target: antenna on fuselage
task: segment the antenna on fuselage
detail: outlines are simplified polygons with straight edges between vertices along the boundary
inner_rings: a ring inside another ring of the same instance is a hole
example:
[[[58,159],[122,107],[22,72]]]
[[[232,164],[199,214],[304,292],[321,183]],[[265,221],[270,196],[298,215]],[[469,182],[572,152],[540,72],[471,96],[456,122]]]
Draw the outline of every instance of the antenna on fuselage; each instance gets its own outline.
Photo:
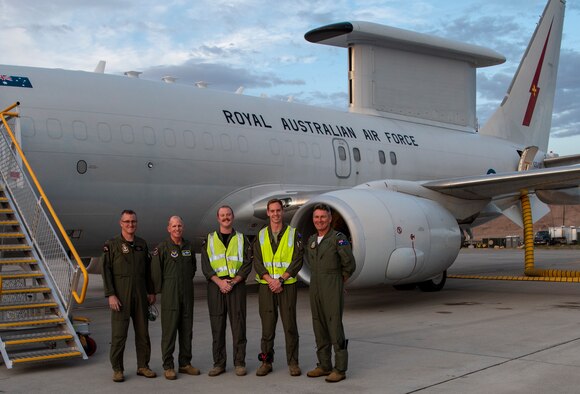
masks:
[[[130,78],[139,78],[139,75],[143,73],[142,72],[134,71],[127,71],[123,73]]]
[[[102,60],[100,60],[97,65],[94,71],[96,73],[104,73],[106,64],[106,61]]]
[[[177,78],[170,76],[165,76],[161,78],[165,83],[176,83],[174,82],[178,79]]]

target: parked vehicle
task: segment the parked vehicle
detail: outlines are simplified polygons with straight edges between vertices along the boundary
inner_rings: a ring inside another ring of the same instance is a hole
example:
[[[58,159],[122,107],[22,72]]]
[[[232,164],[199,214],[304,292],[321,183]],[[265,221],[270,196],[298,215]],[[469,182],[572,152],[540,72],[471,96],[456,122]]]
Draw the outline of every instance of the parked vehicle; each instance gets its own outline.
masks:
[[[534,239],[534,245],[552,245],[552,239],[550,235],[550,232],[546,230],[542,230],[537,232],[536,233]]]

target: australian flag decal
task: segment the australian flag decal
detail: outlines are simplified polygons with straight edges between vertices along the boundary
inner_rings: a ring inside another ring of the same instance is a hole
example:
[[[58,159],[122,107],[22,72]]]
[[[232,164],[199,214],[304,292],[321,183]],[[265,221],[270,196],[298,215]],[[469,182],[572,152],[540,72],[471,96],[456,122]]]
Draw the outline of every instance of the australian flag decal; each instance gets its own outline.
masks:
[[[15,76],[11,76],[0,74],[0,86],[7,86],[16,87],[31,88],[33,87],[28,77]]]

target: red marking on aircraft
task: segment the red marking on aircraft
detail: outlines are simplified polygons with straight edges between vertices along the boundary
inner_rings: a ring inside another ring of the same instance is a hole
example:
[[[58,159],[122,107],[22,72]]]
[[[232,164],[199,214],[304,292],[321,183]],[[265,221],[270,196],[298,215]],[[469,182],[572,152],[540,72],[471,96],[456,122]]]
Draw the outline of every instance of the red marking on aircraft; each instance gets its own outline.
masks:
[[[546,50],[548,42],[550,37],[553,19],[548,32],[548,33],[535,73],[530,89],[530,94],[531,94],[526,111],[522,124],[529,127],[540,91],[540,87],[538,85],[539,80],[544,60]]]

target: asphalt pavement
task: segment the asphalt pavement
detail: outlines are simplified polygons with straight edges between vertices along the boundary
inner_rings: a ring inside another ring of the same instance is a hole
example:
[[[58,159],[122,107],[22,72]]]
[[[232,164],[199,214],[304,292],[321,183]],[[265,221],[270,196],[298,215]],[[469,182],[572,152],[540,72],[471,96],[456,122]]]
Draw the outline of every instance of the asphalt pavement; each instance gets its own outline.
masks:
[[[161,375],[153,380],[137,376],[133,337],[129,337],[125,354],[126,382],[114,384],[108,357],[110,329],[109,313],[102,291],[100,276],[92,275],[86,303],[74,310],[76,315],[91,318],[91,336],[97,341],[98,351],[86,361],[78,359],[41,365],[18,366],[8,370],[0,363],[0,393],[158,393],[197,392],[272,393],[572,393],[580,392],[580,284],[449,279],[444,289],[436,294],[417,291],[397,291],[389,287],[347,291],[344,324],[349,343],[349,367],[346,380],[334,384],[326,383],[323,378],[307,378],[305,372],[316,365],[314,338],[312,330],[307,286],[300,288],[298,298],[298,321],[300,336],[300,360],[303,376],[291,377],[286,366],[283,330],[279,322],[276,340],[274,372],[264,377],[255,376],[261,329],[258,313],[256,285],[249,288],[247,330],[247,376],[239,377],[234,374],[231,358],[231,337],[228,328],[228,364],[226,374],[211,378],[206,374],[212,366],[210,329],[204,280],[196,279],[194,319],[193,365],[203,370],[200,376],[179,375],[176,381],[168,381],[162,377],[160,350],[160,321],[150,323],[152,346],[151,368]],[[464,249],[449,273],[521,275],[523,270],[523,251],[510,249],[492,250]],[[580,249],[536,250],[536,267],[580,270]]]

